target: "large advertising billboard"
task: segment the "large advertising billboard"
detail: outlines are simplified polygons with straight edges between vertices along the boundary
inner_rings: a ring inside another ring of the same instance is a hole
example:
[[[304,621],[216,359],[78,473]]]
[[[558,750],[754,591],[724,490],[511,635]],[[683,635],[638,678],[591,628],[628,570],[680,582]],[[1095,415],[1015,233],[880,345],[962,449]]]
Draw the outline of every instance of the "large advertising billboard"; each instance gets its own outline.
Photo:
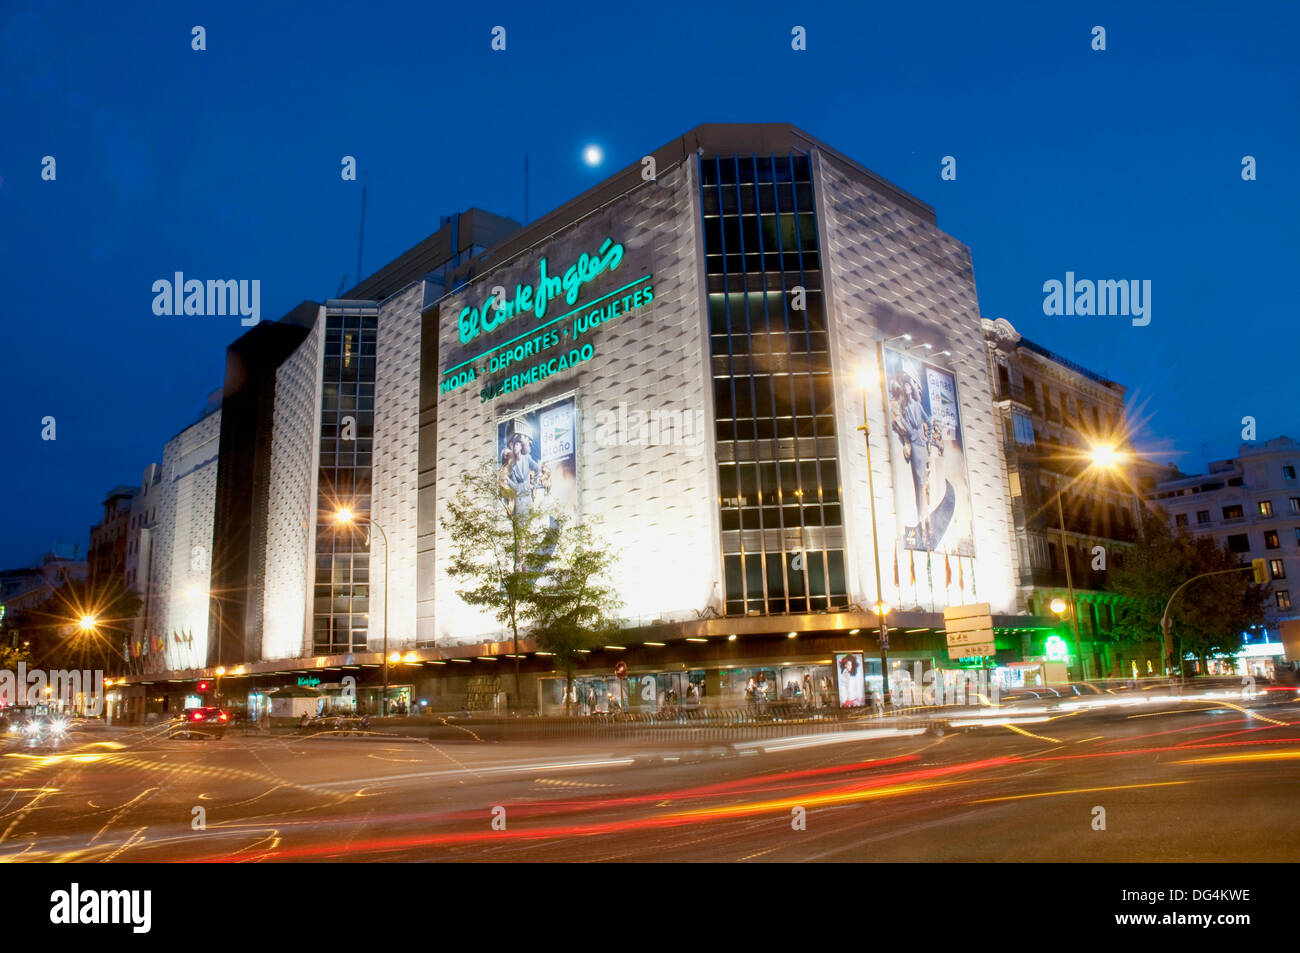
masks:
[[[578,514],[576,398],[571,395],[498,420],[497,426],[497,457],[501,483],[514,491],[514,503],[517,512],[544,505],[553,506],[560,512],[576,519]]]
[[[890,457],[902,549],[968,557],[974,555],[972,507],[966,460],[966,450],[958,406],[955,375],[950,371],[892,349],[884,349],[885,380],[888,403]]]

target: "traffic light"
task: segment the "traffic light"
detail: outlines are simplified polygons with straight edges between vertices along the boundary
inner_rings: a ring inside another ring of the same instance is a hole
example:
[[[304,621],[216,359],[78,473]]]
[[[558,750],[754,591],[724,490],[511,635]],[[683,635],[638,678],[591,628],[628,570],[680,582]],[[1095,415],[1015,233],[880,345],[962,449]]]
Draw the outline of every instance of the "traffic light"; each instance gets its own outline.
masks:
[[[1252,559],[1252,565],[1254,581],[1257,584],[1263,584],[1268,582],[1267,568],[1265,559]]]
[[[198,691],[202,692],[206,692],[209,687],[209,683],[206,681],[200,681],[197,686]]]

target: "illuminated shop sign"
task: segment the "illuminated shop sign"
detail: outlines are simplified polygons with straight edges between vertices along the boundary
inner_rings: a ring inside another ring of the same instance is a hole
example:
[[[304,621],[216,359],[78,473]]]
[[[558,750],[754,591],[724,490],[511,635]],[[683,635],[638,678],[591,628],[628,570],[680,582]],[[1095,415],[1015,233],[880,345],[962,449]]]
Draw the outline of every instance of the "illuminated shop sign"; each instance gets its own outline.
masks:
[[[548,258],[542,257],[539,266],[539,279],[536,285],[516,285],[514,299],[497,301],[495,291],[477,308],[467,307],[462,310],[458,320],[461,343],[469,343],[482,333],[489,333],[516,317],[530,311],[540,320],[545,317],[549,304],[563,293],[564,301],[571,306],[576,304],[583,288],[602,274],[616,270],[624,258],[624,246],[606,237],[595,256],[584,254],[560,276],[548,275]]]
[[[478,307],[466,306],[458,314],[459,341],[464,345],[497,331],[522,315],[529,314],[543,322],[444,369],[439,386],[440,395],[455,391],[488,375],[499,375],[479,385],[480,401],[486,402],[553,376],[594,358],[595,344],[581,339],[595,330],[653,302],[652,274],[645,274],[580,306],[579,299],[587,285],[617,270],[625,259],[625,247],[607,237],[594,255],[584,253],[560,275],[551,274],[547,258],[540,259],[536,284],[516,284],[512,298],[501,288],[495,288]],[[569,306],[562,314],[550,316],[557,300]]]
[[[301,687],[318,687],[321,683],[321,678],[314,676],[299,676],[297,679],[297,685]]]

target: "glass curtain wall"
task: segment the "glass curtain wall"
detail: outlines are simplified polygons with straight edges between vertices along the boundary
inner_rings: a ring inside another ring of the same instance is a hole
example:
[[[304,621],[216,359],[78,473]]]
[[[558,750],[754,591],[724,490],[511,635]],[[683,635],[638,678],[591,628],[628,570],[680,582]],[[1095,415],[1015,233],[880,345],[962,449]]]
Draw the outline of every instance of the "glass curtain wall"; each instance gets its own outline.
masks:
[[[367,643],[369,600],[369,529],[365,526],[338,526],[332,518],[341,506],[349,506],[364,524],[371,507],[371,471],[374,404],[377,320],[374,307],[327,312],[322,394],[313,633],[314,650],[318,655],[365,651]]]
[[[798,613],[841,607],[847,604],[840,488],[835,444],[832,379],[809,160],[807,156],[750,156],[703,157],[699,158],[705,243],[727,614]]]

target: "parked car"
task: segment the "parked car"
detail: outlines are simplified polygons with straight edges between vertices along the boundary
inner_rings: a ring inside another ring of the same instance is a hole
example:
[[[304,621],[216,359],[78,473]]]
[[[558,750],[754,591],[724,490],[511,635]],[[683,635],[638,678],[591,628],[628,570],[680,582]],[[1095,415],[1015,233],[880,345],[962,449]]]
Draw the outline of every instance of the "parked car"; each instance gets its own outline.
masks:
[[[169,738],[183,737],[188,740],[195,738],[222,738],[230,721],[230,714],[225,710],[214,706],[186,708],[172,723],[169,728]]]

